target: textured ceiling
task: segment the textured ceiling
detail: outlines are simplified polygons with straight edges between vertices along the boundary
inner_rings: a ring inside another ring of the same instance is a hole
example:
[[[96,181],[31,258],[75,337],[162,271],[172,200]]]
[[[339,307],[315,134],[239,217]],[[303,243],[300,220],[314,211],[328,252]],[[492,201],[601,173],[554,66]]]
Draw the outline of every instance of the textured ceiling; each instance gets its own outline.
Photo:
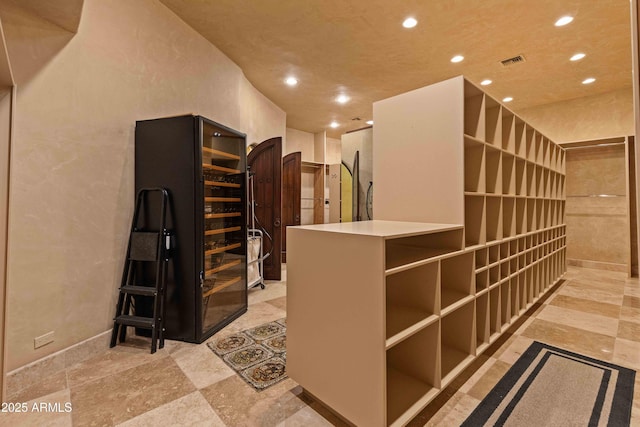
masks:
[[[345,131],[365,126],[364,121],[372,118],[372,102],[461,74],[477,83],[486,78],[494,81],[485,91],[499,99],[509,95],[515,99],[509,106],[516,111],[533,106],[607,92],[631,86],[631,54],[629,0],[270,0],[160,0],[239,65],[253,85],[287,113],[287,126],[310,132],[326,130],[329,136],[337,137]],[[524,55],[527,62],[505,67],[499,61],[520,54]],[[554,21],[566,14],[576,17],[572,23],[556,29]],[[418,26],[410,30],[402,28],[401,23],[409,15],[418,19]],[[342,91],[352,98],[346,105],[338,105],[333,99]],[[300,79],[297,87],[288,87],[282,82],[290,74]],[[579,62],[569,62],[569,56],[582,51],[588,55]],[[465,56],[463,63],[454,64],[449,61],[457,53]],[[589,86],[580,84],[588,76],[598,80]],[[336,130],[330,129],[328,125],[334,119],[342,125]],[[363,118],[360,122],[351,120],[356,117]]]

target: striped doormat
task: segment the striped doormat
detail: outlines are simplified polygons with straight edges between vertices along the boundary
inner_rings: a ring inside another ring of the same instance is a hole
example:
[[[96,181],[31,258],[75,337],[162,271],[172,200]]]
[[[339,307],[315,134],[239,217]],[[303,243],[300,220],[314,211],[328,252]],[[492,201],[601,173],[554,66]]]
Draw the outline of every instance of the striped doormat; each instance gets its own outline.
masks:
[[[468,427],[501,425],[522,427],[529,426],[629,426],[633,399],[635,371],[613,364],[588,357],[535,341],[522,355],[467,419],[462,425]]]

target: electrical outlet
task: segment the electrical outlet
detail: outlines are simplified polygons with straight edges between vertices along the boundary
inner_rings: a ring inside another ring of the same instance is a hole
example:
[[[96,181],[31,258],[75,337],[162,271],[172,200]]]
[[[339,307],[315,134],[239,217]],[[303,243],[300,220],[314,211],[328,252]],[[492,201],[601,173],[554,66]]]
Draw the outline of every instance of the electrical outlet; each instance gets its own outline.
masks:
[[[38,337],[34,338],[34,349],[36,349],[50,343],[54,341],[54,331],[51,331],[47,333]]]

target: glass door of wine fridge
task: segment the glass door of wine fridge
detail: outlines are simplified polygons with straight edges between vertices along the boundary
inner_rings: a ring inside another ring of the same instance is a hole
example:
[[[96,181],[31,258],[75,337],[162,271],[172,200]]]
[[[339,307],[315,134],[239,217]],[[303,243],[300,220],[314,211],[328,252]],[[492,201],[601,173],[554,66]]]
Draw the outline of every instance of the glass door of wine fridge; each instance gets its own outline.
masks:
[[[244,137],[211,122],[202,120],[202,157],[204,226],[202,251],[203,261],[202,300],[202,334],[207,336],[207,332],[236,315],[238,311],[246,308],[247,289],[246,282],[246,245],[247,239],[246,222],[246,150]]]

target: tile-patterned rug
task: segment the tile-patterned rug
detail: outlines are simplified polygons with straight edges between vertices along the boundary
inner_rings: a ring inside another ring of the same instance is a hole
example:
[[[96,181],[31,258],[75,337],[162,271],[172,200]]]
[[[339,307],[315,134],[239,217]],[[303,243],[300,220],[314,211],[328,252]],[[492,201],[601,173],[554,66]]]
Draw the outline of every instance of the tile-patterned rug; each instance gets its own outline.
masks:
[[[263,390],[287,378],[285,367],[286,363],[286,319],[282,318],[276,321],[267,323],[208,343],[209,348],[234,370],[248,383],[258,391]]]

